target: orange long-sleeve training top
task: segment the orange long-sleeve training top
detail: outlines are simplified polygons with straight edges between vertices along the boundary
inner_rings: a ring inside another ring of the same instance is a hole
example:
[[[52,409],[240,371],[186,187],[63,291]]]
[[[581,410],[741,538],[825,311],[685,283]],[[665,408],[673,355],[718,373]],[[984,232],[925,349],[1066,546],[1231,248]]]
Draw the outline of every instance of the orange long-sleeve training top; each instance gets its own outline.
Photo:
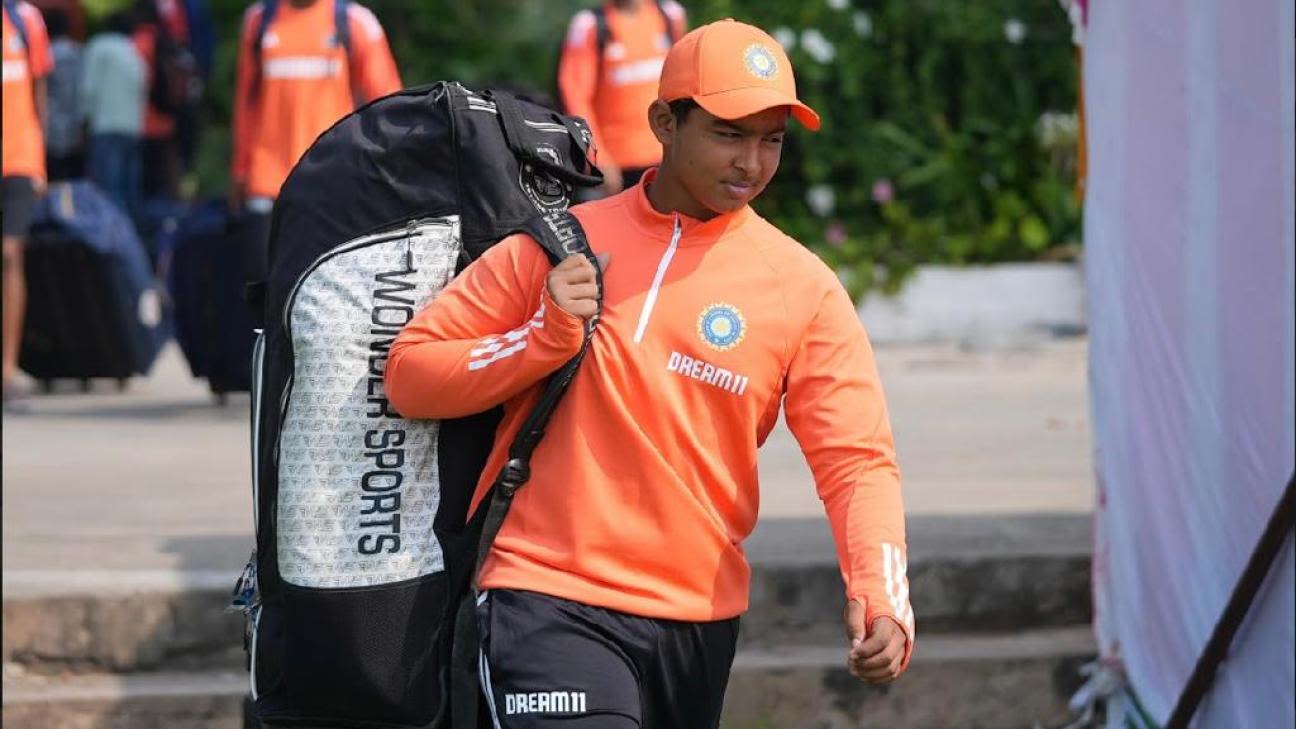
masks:
[[[558,89],[567,113],[585,118],[591,127],[600,161],[611,161],[621,168],[641,168],[656,165],[660,160],[661,146],[652,133],[647,120],[648,107],[656,99],[661,68],[670,46],[665,20],[653,0],[645,0],[634,11],[622,11],[608,1],[602,6],[611,36],[600,57],[595,16],[589,9],[577,13],[570,23],[559,59]],[[662,5],[666,15],[674,25],[674,38],[680,38],[686,31],[686,16],[683,7],[673,0]]]
[[[356,108],[358,102],[366,102],[401,89],[401,82],[381,24],[369,9],[355,2],[348,3],[347,14],[350,52],[337,43],[333,1],[318,0],[304,8],[280,1],[261,41],[260,68],[255,68],[254,45],[265,5],[259,1],[250,5],[243,18],[234,102],[232,179],[246,184],[248,196],[275,197],[293,166],[318,135]]]
[[[807,459],[832,526],[847,594],[865,603],[867,621],[890,615],[912,636],[914,623],[908,599],[903,504],[888,416],[870,345],[849,297],[827,265],[748,208],[703,222],[654,211],[641,184],[612,197],[573,208],[596,252],[610,252],[603,314],[586,357],[533,456],[530,480],[518,493],[481,573],[482,587],[530,590],[643,616],[695,621],[730,618],[747,610],[750,572],[741,544],[755,526],[758,506],[757,449],[775,425],[780,406]],[[393,343],[385,374],[386,396],[406,418],[453,418],[504,403],[504,418],[473,503],[481,499],[506,459],[508,445],[539,394],[538,382],[579,350],[583,323],[551,302],[545,286],[549,262],[530,237],[512,236],[489,249],[410,322]]]

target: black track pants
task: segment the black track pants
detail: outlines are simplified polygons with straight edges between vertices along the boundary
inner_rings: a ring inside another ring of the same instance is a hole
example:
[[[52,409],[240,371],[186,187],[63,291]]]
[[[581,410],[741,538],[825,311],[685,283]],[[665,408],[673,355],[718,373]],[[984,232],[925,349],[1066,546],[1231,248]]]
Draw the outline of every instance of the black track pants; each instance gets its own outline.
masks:
[[[738,634],[738,617],[704,624],[645,618],[525,591],[493,590],[483,595],[477,612],[482,637],[481,676],[495,729],[713,729],[717,728]]]

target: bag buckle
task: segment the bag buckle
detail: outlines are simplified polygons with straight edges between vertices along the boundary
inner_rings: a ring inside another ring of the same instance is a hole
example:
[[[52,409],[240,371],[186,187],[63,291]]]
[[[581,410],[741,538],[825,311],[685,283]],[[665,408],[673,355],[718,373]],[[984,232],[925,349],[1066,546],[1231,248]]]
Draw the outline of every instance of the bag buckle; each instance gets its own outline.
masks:
[[[530,473],[529,464],[526,460],[519,458],[511,458],[504,466],[499,479],[499,485],[506,496],[511,497],[529,478]]]

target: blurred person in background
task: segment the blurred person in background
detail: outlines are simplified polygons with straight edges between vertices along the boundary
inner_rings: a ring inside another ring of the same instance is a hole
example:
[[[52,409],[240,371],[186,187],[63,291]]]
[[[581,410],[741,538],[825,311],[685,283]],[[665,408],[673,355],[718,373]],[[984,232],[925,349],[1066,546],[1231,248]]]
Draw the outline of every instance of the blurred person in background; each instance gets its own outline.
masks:
[[[270,211],[282,185],[293,166],[318,135],[357,106],[401,89],[401,81],[383,29],[370,9],[349,0],[266,0],[252,4],[244,14],[240,39],[233,116],[233,154],[229,200],[231,211],[247,213],[247,234],[251,243],[247,248],[246,276],[253,281],[265,278]]]
[[[46,103],[45,79],[54,66],[44,19],[34,6],[21,0],[3,0],[3,123],[1,171],[3,179],[3,399],[6,404],[25,392],[15,381],[27,297],[23,250],[37,200],[46,187],[46,167],[43,125]]]
[[[125,212],[134,213],[140,200],[142,185],[141,141],[147,97],[147,67],[131,38],[135,28],[135,16],[130,10],[111,14],[105,21],[101,32],[92,37],[85,51],[85,60],[80,88],[82,106],[89,135],[87,176],[111,197]]]
[[[167,146],[155,148],[151,145],[147,154],[150,161],[160,154],[165,158],[176,182],[190,171],[196,151],[202,91],[210,74],[215,42],[214,30],[204,0],[143,0],[149,8],[144,17],[150,22],[156,22],[159,32],[154,64],[162,73],[155,78],[151,93],[153,103],[161,113],[174,119],[174,127]]]
[[[187,52],[193,63],[200,96],[195,102],[201,102],[201,91],[206,89],[210,81],[218,38],[206,0],[159,0],[173,4],[175,9],[169,12],[179,15],[183,21]],[[185,104],[177,116],[176,142],[182,171],[187,174],[193,170],[203,121],[201,103]]]
[[[196,113],[201,99],[201,75],[197,62],[188,48],[189,26],[184,5],[178,0],[137,0],[134,6],[136,24],[132,38],[148,70],[148,87],[141,152],[143,162],[142,197],[176,199],[179,195],[179,181],[184,172],[184,160],[179,144],[180,120]]]
[[[77,178],[84,175],[85,140],[82,131],[82,115],[80,107],[79,88],[81,78],[82,44],[70,36],[70,23],[67,14],[59,7],[43,10],[47,30],[50,40],[54,67],[47,80],[47,112],[44,125],[48,176],[50,180]]]
[[[649,128],[646,110],[656,97],[658,77],[670,46],[688,30],[685,9],[675,0],[609,0],[597,8],[580,11],[571,20],[558,62],[558,91],[564,112],[587,119],[594,136],[598,166],[606,178],[599,192],[607,196],[634,185],[646,169],[659,163],[662,149]]]

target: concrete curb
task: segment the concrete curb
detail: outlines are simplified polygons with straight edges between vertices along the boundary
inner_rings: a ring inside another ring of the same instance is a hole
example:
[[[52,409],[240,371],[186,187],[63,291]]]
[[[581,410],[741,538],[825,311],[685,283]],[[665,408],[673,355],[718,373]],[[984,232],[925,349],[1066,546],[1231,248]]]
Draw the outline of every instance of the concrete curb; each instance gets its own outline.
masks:
[[[1059,723],[1067,719],[1066,699],[1079,683],[1076,668],[1095,653],[1091,631],[1086,627],[979,636],[944,636],[921,640],[908,674],[889,686],[865,686],[844,670],[844,648],[809,646],[768,651],[743,651],[737,656],[727,693],[724,726],[728,729],[802,728],[845,729],[866,725],[902,729],[961,729],[968,727],[1026,729],[1036,722]],[[244,674],[225,672],[5,679],[2,723],[12,729],[239,729],[247,682]]]
[[[157,571],[7,573],[4,605],[3,661],[36,673],[68,671],[146,671],[150,670],[242,667],[242,615],[226,611],[235,575],[214,571],[175,572]],[[911,594],[921,634],[1027,629],[1087,624],[1090,619],[1088,517],[1039,515],[1027,517],[943,517],[911,520]],[[843,590],[829,531],[821,519],[784,519],[767,524],[748,542],[753,568],[750,611],[742,618],[742,646],[753,648],[806,643],[832,645],[840,639]]]
[[[728,729],[773,729],[777,728],[854,729],[865,726],[893,729],[1029,729],[1037,725],[1060,725],[1072,718],[1066,702],[1082,680],[1077,669],[1097,652],[1090,628],[1080,627],[1002,635],[920,637],[911,667],[899,681],[885,686],[863,686],[846,671],[842,650],[812,648],[741,655],[736,661],[727,694],[724,726]]]

